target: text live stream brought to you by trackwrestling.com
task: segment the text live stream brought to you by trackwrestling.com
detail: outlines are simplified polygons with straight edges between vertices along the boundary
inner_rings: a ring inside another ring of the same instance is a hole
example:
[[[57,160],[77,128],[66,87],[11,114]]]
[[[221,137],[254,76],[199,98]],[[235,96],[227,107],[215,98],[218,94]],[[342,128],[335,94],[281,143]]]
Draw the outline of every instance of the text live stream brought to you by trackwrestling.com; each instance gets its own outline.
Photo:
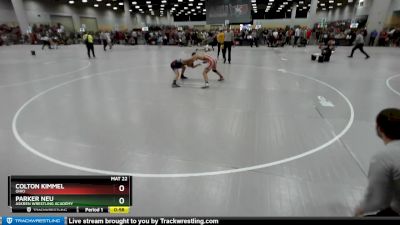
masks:
[[[145,217],[141,218],[137,217],[68,217],[46,216],[29,217],[27,216],[2,216],[0,223],[2,225],[142,225],[187,224],[198,224],[202,225],[213,224],[229,224],[233,223],[246,224],[288,224],[286,223],[295,224],[334,224],[346,222],[361,224],[369,224],[371,223],[382,224],[383,221],[386,224],[399,224],[400,220],[392,218],[366,219],[368,218],[353,218],[349,217],[345,218],[305,218],[283,217],[279,218],[275,217],[260,218],[252,217],[239,218],[239,217],[212,218],[188,217],[183,218],[181,217]]]

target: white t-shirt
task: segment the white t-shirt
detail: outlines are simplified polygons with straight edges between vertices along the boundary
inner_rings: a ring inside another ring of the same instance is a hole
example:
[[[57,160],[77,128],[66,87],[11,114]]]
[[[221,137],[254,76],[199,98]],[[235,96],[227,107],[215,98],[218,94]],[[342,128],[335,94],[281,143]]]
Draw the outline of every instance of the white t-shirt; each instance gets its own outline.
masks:
[[[296,28],[295,32],[295,36],[298,37],[300,36],[300,29],[298,28]]]

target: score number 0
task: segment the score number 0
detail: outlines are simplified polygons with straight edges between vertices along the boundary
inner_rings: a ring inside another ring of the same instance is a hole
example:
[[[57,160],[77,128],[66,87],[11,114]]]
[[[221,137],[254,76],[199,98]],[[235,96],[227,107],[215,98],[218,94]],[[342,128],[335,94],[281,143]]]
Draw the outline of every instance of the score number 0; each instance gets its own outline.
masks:
[[[124,192],[125,188],[125,186],[124,185],[120,185],[118,189],[120,192]],[[125,202],[125,199],[122,197],[120,199],[119,197],[119,202],[122,206]]]

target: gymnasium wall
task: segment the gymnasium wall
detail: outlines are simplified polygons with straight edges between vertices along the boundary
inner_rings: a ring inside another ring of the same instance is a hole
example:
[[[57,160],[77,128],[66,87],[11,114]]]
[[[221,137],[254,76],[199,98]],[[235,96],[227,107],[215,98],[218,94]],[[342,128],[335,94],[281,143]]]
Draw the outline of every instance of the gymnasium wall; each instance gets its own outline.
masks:
[[[301,19],[299,18],[294,20],[290,19],[277,19],[259,20],[254,20],[253,23],[255,25],[262,25],[262,27],[267,28],[284,28],[287,26],[298,26],[296,25],[304,26],[308,26],[308,20],[306,19]]]
[[[390,8],[393,11],[391,15],[388,20],[388,26],[391,27],[400,27],[400,0],[393,0],[391,5]]]
[[[177,21],[173,23],[176,26],[187,26],[191,27],[196,26],[207,25],[206,21]]]
[[[48,0],[24,0],[24,5],[27,15],[29,23],[34,24],[51,24],[51,15],[62,16],[71,16],[74,24],[75,31],[78,31],[82,24],[81,18],[95,18],[97,21],[98,30],[110,30],[115,29],[124,30],[128,28],[124,21],[124,13],[122,10],[116,11],[109,9],[103,9],[91,7],[80,8],[74,5],[62,3],[54,4],[54,1]],[[150,25],[172,24],[172,18],[168,15],[164,17],[159,17],[140,14],[131,15],[133,27],[138,28]]]
[[[317,11],[316,16],[318,18],[317,21],[321,21],[321,19],[325,18],[328,22],[333,21],[352,19],[353,18],[354,10],[355,10],[354,6],[350,5],[347,5],[344,7],[333,10],[324,11],[320,10]],[[278,19],[258,20],[254,20],[253,24],[255,25],[259,24],[267,28],[274,28],[279,27],[283,28],[287,26],[293,26],[297,25],[304,26],[308,26],[308,19],[304,18],[298,18],[294,20],[290,19]]]
[[[11,0],[0,0],[0,24],[14,25],[18,25],[18,22],[12,5]]]
[[[346,5],[346,6],[332,10],[323,11],[321,10],[317,11],[317,13],[316,15],[319,21],[323,18],[327,18],[325,19],[329,22],[334,21],[351,19],[353,18],[354,10],[355,10],[354,6],[350,5]]]
[[[400,11],[400,0],[392,0],[391,3],[390,8],[390,12],[387,13],[388,17],[386,20],[385,25],[386,26],[388,27],[393,26],[398,26],[398,19],[399,21],[398,14],[395,12]],[[371,2],[375,0],[364,0],[363,6],[360,6],[358,3],[356,10],[356,16],[364,15],[368,15],[370,13],[370,9],[372,4],[373,3]],[[361,0],[357,0],[359,1]]]

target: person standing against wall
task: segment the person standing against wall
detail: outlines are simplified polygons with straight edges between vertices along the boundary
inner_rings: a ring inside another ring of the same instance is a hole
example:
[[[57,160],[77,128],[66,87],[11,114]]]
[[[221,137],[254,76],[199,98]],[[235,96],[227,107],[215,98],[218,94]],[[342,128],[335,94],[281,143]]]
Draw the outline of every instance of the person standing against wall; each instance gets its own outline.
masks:
[[[100,34],[100,38],[102,42],[104,51],[106,51],[106,48],[108,44],[107,37],[104,31],[103,30]]]
[[[298,26],[295,30],[293,46],[294,48],[297,44],[298,40],[300,37],[300,35],[301,31],[299,27]]]
[[[138,43],[138,35],[136,31],[134,30],[133,29],[131,34],[134,41],[134,45],[137,45]]]
[[[105,34],[107,43],[109,47],[110,51],[112,48],[112,41],[110,32],[106,32]]]
[[[375,30],[373,30],[370,35],[369,46],[374,46],[375,40],[378,35],[378,32]]]
[[[226,63],[226,51],[228,51],[228,59],[229,65],[231,62],[231,49],[233,44],[234,38],[234,34],[232,30],[228,27],[224,34],[224,44],[223,53],[224,63]]]
[[[310,42],[312,34],[312,29],[311,28],[307,28],[306,31],[306,32],[307,45],[310,44]]]
[[[251,33],[252,39],[250,43],[250,45],[252,48],[254,43],[257,48],[258,46],[258,38],[259,40],[258,35],[258,33],[256,29],[253,29]]]
[[[83,39],[85,43],[87,48],[87,52],[89,59],[91,58],[90,54],[90,50],[91,51],[94,58],[95,58],[94,47],[94,38],[92,34],[90,33],[86,33],[83,37]]]
[[[373,157],[370,163],[368,175],[368,186],[363,200],[359,206],[355,209],[355,216],[364,216],[369,214],[371,216],[400,216],[400,132],[400,109],[394,108],[381,110],[376,119],[376,130],[378,137],[382,140],[385,145],[384,149],[377,152]]]

